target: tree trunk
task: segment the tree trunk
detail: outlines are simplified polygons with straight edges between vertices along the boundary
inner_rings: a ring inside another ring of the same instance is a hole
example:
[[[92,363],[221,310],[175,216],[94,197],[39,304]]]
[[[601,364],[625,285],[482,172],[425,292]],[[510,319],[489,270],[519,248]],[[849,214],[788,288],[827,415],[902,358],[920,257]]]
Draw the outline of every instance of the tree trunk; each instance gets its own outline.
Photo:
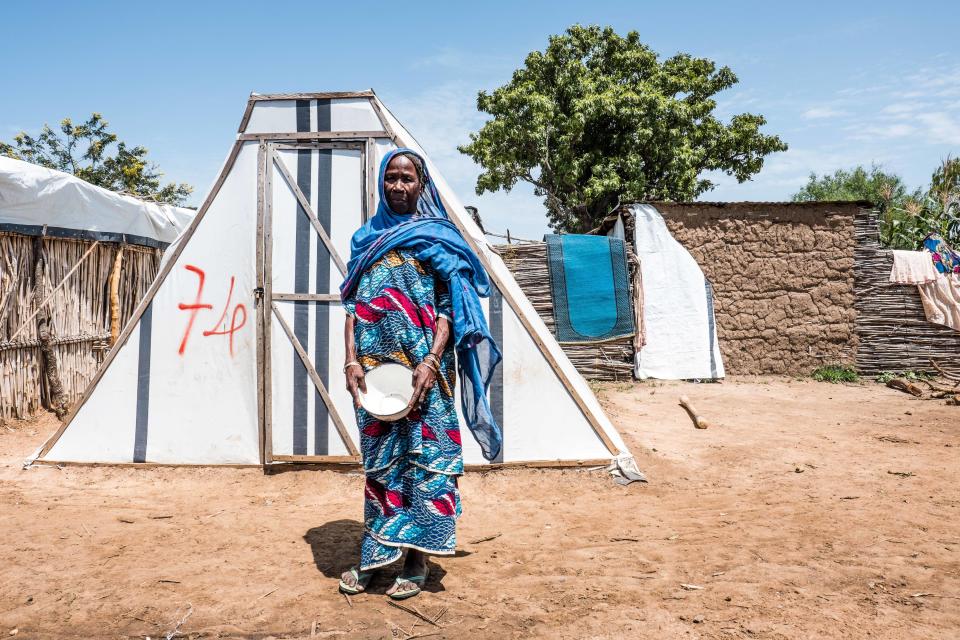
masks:
[[[34,304],[38,306],[43,305],[39,310],[36,317],[38,338],[42,356],[42,369],[47,381],[49,409],[62,419],[67,413],[67,404],[59,372],[59,368],[55,345],[55,339],[52,329],[52,321],[45,302],[47,286],[45,272],[46,253],[42,238],[38,237],[34,243],[35,254],[34,273],[34,287],[33,296]]]

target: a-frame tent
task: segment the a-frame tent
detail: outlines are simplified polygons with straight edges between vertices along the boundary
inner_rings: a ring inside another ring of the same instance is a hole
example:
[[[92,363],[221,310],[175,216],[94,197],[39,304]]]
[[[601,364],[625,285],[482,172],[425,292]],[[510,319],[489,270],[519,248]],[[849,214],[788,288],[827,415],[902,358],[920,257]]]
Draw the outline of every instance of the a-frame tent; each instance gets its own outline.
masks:
[[[344,313],[337,296],[352,233],[376,209],[376,174],[382,154],[398,145],[424,151],[371,91],[250,96],[235,143],[219,175],[189,228],[168,252],[162,270],[101,369],[62,427],[37,451],[35,462],[202,464],[358,463],[356,420],[342,374]],[[491,405],[505,432],[500,463],[551,466],[614,464],[622,470],[635,470],[633,459],[588,386],[563,353],[503,263],[432,163],[429,168],[449,215],[481,259],[493,283],[493,296],[483,302],[491,328],[505,355],[491,389]],[[468,465],[488,465],[464,426],[464,456]]]

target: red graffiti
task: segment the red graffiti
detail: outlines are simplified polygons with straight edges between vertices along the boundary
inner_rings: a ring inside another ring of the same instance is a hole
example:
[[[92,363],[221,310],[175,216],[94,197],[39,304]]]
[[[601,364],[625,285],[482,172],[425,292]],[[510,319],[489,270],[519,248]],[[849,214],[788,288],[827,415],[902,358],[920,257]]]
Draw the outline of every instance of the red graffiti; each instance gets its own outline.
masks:
[[[231,357],[234,355],[234,334],[245,325],[247,318],[247,313],[244,305],[238,303],[234,308],[231,317],[230,327],[222,330],[208,330],[201,333],[205,337],[216,335],[229,335],[229,350]],[[231,276],[230,284],[227,301],[220,318],[214,326],[217,327],[221,326],[224,321],[231,302],[235,282],[235,278]],[[242,318],[238,324],[237,318],[242,312]]]
[[[227,299],[220,317],[214,325],[214,328],[202,332],[203,337],[219,335],[229,335],[229,352],[232,358],[234,354],[234,334],[246,325],[247,313],[245,305],[239,303],[234,306],[231,316],[229,328],[220,328],[224,323],[231,304],[235,281],[235,277],[231,276]],[[189,311],[190,315],[178,351],[180,355],[184,354],[195,320],[201,310],[213,310],[213,305],[202,302],[203,291],[205,283],[205,272],[201,269],[192,265],[185,265],[186,269],[196,274],[199,278],[196,296],[192,304],[179,303],[178,308],[185,311]]]
[[[197,274],[199,278],[198,288],[195,300],[193,304],[188,304],[180,303],[177,307],[181,310],[185,310],[190,311],[190,316],[182,339],[178,351],[180,355],[184,354],[193,325],[197,315],[201,309],[205,309],[212,310],[212,305],[202,303],[201,301],[205,280],[205,274],[203,270],[191,265],[185,265],[186,269]]]

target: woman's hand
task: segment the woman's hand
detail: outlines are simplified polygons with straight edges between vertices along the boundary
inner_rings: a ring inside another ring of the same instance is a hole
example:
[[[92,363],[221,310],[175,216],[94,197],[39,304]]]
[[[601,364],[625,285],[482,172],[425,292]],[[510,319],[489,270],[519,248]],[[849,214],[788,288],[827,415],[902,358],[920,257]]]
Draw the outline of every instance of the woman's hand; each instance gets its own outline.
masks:
[[[435,371],[425,363],[421,363],[414,371],[412,379],[413,393],[408,407],[417,408],[421,406],[430,390],[436,381],[437,375]]]
[[[347,367],[345,371],[346,385],[347,388],[353,398],[355,407],[360,407],[360,401],[359,392],[366,393],[365,375],[362,367],[356,365],[352,365]]]
[[[354,334],[355,318],[353,315],[347,314],[345,321],[344,331],[345,351],[347,358],[348,365],[344,367],[344,371],[347,389],[353,398],[355,407],[359,409],[360,405],[359,392],[367,393],[364,370],[356,361],[355,338]]]

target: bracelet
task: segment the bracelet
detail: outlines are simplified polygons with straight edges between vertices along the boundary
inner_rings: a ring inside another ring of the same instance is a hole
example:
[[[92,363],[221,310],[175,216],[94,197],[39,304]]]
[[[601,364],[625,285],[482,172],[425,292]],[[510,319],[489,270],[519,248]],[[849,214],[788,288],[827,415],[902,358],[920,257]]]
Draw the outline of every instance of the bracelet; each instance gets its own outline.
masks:
[[[428,361],[429,360],[424,359],[418,366],[425,366],[431,370],[436,374],[439,375],[439,368],[435,365]]]
[[[346,373],[347,369],[352,366],[356,366],[361,368],[362,370],[362,366],[358,361],[354,360],[353,360],[346,363],[343,368],[343,373]]]
[[[424,361],[430,359],[438,368],[441,363],[440,358],[431,352],[428,352],[424,357]]]

